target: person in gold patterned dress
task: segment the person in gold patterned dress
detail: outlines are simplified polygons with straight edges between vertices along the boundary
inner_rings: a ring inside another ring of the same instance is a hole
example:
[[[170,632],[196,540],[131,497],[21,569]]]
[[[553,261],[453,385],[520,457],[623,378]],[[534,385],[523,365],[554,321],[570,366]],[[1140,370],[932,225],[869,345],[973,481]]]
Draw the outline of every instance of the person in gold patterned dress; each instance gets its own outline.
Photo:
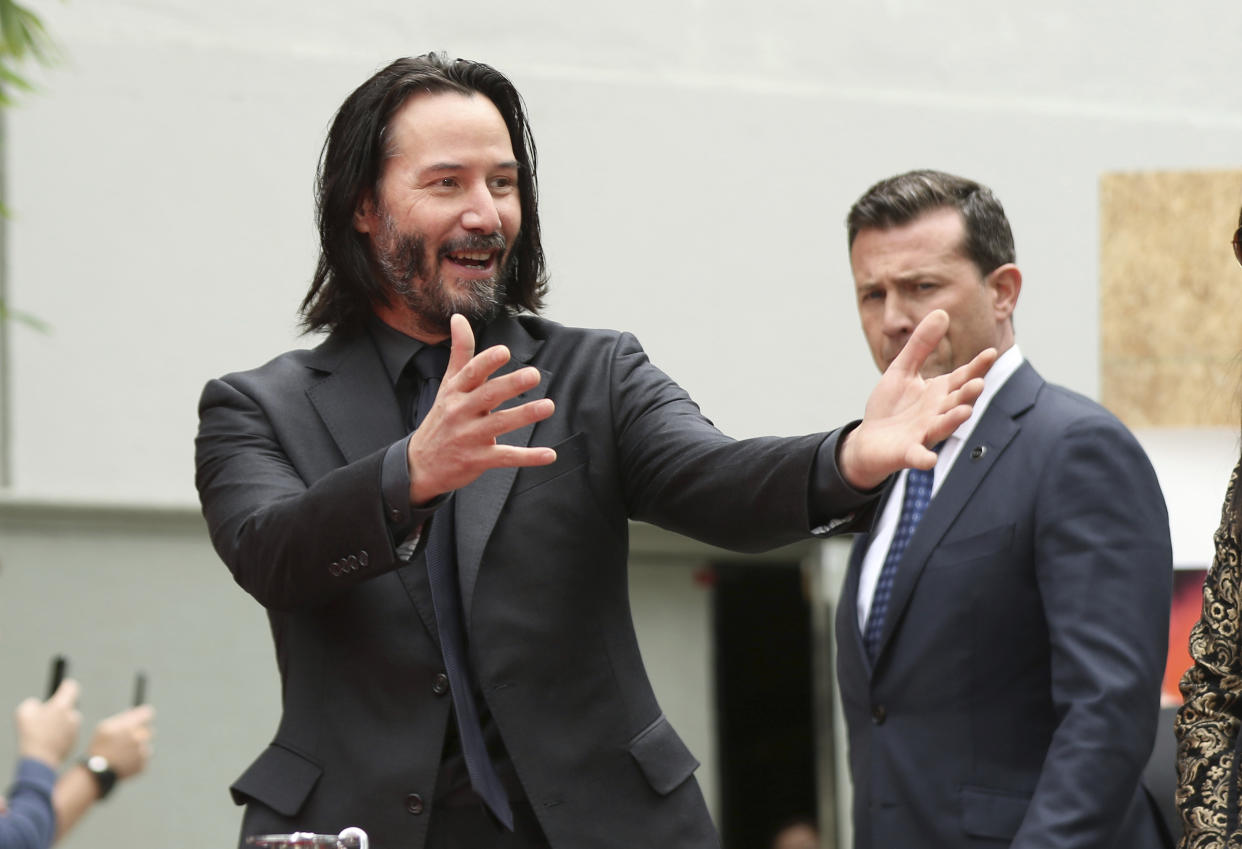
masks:
[[[1178,743],[1178,778],[1177,801],[1184,832],[1178,849],[1233,849],[1242,845],[1239,757],[1242,752],[1242,627],[1242,499],[1237,492],[1242,460],[1232,473],[1226,493],[1220,525],[1215,534],[1215,556],[1203,587],[1203,613],[1190,635],[1190,649],[1194,662],[1179,684],[1184,700],[1174,724]],[[1235,254],[1242,265],[1242,210],[1232,244]]]

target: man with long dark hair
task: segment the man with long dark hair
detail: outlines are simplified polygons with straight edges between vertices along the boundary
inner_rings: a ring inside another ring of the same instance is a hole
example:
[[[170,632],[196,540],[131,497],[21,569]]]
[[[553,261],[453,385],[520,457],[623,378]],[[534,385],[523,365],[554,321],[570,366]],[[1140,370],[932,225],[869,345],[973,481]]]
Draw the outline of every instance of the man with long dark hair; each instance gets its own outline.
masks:
[[[320,262],[302,309],[307,328],[330,333],[314,350],[290,352],[255,370],[208,383],[200,407],[196,479],[214,545],[238,582],[268,609],[282,678],[283,716],[274,741],[231,788],[246,810],[242,835],[364,828],[379,847],[712,847],[718,841],[693,773],[698,764],[659,710],[639,654],[627,593],[627,521],[640,518],[721,546],[753,551],[855,526],[872,502],[874,489],[899,467],[934,463],[930,446],[965,419],[992,354],[927,382],[917,371],[948,325],[943,312],[930,316],[879,384],[858,426],[796,438],[735,441],[719,433],[628,334],[567,328],[536,316],[546,286],[537,209],[535,147],[521,99],[507,78],[484,64],[429,55],[396,61],[359,87],[339,109],[323,152],[319,177]]]

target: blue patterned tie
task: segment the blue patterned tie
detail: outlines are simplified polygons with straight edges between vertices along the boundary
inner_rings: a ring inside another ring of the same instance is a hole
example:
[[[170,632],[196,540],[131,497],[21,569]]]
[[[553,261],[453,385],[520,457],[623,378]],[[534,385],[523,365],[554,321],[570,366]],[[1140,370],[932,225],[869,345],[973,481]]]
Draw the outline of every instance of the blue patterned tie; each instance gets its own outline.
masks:
[[[456,563],[453,503],[451,499],[437,510],[431,524],[426,551],[426,562],[442,653],[450,686],[463,755],[473,788],[492,812],[512,832],[513,817],[508,797],[488,754],[472,689]],[[425,346],[414,357],[414,365],[423,380],[417,399],[415,414],[416,426],[421,423],[433,404],[448,362],[449,351],[442,347]]]
[[[864,632],[863,642],[869,658],[874,662],[878,651],[899,562],[931,498],[934,470],[910,469],[907,474],[904,498],[900,517],[888,551],[879,574]]]

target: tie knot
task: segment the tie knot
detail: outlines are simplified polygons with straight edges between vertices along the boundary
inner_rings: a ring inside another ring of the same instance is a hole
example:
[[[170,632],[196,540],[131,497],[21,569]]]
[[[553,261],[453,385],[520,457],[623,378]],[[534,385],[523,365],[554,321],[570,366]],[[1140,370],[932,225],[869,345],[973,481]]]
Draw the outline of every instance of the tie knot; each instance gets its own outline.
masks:
[[[421,348],[412,359],[413,367],[423,381],[434,380],[438,381],[442,379],[446,371],[450,353],[448,349],[438,345],[434,346],[427,345]]]

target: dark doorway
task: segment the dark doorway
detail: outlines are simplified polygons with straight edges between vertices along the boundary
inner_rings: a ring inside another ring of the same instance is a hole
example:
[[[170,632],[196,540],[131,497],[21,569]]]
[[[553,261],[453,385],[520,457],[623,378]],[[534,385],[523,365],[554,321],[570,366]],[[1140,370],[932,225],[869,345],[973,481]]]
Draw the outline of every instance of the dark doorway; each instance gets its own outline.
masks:
[[[714,566],[715,586],[713,597],[716,697],[720,775],[719,827],[725,849],[766,849],[776,828],[793,818],[814,816],[816,807],[815,746],[811,615],[799,564],[722,564]]]

